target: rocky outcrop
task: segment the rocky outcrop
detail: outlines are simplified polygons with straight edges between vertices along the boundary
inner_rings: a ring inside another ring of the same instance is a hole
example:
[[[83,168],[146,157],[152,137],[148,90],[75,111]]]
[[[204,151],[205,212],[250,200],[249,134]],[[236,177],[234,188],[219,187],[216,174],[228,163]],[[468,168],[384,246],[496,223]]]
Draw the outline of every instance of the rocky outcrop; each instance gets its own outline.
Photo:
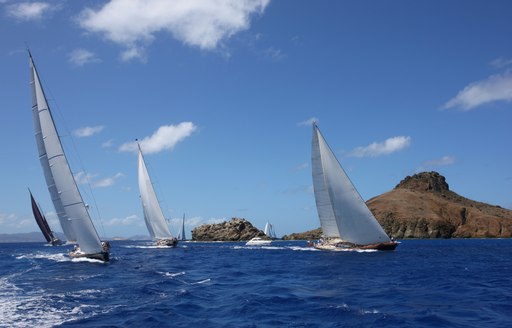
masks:
[[[512,237],[512,211],[499,207],[471,200],[463,197],[450,190],[445,178],[437,172],[425,172],[404,178],[393,190],[371,199],[366,203],[388,234],[396,238],[507,238]]]
[[[321,227],[316,229],[312,230],[301,233],[293,233],[289,235],[286,235],[281,238],[284,240],[315,240],[320,238],[322,233]]]
[[[199,241],[247,241],[254,237],[265,237],[264,232],[254,227],[248,220],[241,218],[232,218],[231,220],[216,224],[205,224],[197,227],[192,230],[192,240]]]

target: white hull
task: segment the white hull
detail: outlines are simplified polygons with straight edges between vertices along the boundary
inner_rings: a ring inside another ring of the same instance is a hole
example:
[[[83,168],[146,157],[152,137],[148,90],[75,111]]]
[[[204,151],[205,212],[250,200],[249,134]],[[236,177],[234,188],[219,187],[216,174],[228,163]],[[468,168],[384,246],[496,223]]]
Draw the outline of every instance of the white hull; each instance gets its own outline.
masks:
[[[271,244],[271,240],[269,240],[261,239],[260,237],[256,237],[254,238],[253,238],[246,243],[247,246],[264,246],[269,245]]]

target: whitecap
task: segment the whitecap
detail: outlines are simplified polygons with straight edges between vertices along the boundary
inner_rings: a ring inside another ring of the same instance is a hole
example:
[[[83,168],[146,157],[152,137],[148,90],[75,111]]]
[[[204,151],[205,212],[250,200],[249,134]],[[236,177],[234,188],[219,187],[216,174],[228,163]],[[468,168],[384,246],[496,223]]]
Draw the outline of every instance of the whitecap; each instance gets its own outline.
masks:
[[[165,272],[164,276],[165,274],[165,276],[174,277],[178,276],[183,275],[186,273],[184,272],[173,273],[169,272]]]

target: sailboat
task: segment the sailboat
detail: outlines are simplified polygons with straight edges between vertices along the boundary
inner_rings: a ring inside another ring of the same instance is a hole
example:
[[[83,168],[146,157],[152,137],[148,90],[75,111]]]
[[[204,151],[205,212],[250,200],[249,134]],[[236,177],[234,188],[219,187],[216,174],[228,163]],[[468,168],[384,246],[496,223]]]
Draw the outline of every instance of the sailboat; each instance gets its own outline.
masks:
[[[34,217],[41,231],[47,242],[54,246],[59,246],[63,244],[63,241],[60,240],[50,228],[48,223],[38,204],[36,202],[32,194],[29,189],[31,200],[31,205]]]
[[[140,144],[138,144],[138,179],[139,189],[145,222],[151,237],[156,240],[156,246],[165,246],[172,247],[176,246],[178,241],[171,233],[168,226],[159,203],[149,175],[141,149]]]
[[[179,234],[177,239],[183,241],[187,240],[186,239],[185,230],[185,215],[184,213],[182,221],[181,230]]]
[[[69,242],[77,243],[74,250],[69,253],[69,257],[83,257],[97,259],[105,262],[109,260],[109,242],[101,242],[84,202],[70,168],[65,154],[43,89],[32,57],[29,50],[30,81],[32,93],[32,107],[35,136],[40,160],[48,189],[63,231]]]
[[[277,238],[275,233],[273,225],[268,221],[267,221],[265,225],[264,231],[265,235],[273,239],[275,239]]]
[[[315,200],[323,234],[323,238],[313,246],[323,250],[340,250],[353,248],[360,249],[394,250],[398,243],[390,239],[373,215],[343,169],[321,133],[315,121],[313,125],[312,152],[312,172]]]

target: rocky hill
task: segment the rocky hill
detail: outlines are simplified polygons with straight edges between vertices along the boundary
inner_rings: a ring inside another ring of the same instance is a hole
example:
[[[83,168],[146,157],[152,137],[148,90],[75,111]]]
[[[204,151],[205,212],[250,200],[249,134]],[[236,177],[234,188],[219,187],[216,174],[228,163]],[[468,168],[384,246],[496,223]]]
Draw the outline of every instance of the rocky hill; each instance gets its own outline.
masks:
[[[475,201],[465,198],[450,190],[445,178],[437,172],[424,172],[412,176],[408,176],[399,183],[393,190],[371,199],[366,203],[388,234],[397,238],[507,238],[512,237],[512,211],[504,208]]]
[[[192,230],[192,240],[199,241],[246,241],[258,236],[263,237],[265,236],[264,232],[256,228],[248,221],[242,218],[232,218],[231,220],[216,224],[205,224],[197,227]]]
[[[284,240],[315,240],[320,238],[322,234],[322,231],[320,227],[316,229],[300,233],[293,233],[289,235],[286,235],[281,238]]]

